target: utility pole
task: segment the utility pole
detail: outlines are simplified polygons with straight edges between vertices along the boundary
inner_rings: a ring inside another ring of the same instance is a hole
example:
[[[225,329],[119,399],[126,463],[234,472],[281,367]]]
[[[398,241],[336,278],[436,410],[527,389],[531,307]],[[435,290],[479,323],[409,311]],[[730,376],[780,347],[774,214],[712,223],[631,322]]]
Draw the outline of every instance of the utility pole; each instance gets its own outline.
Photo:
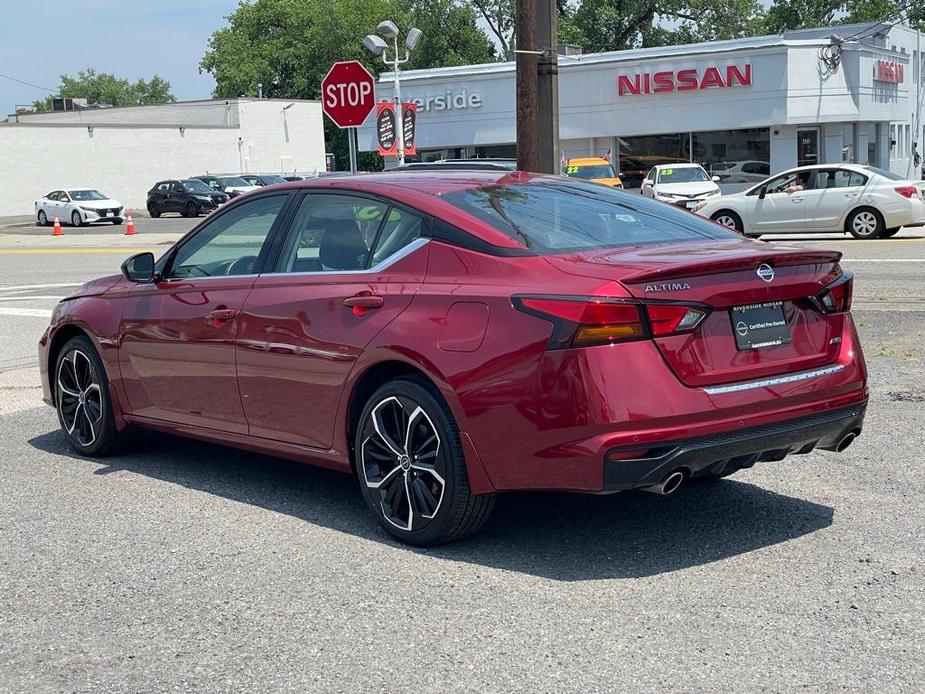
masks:
[[[537,4],[548,0],[517,0],[516,11],[516,95],[517,165],[519,170],[534,171],[539,170],[538,146],[539,142],[538,119],[538,82],[537,77],[539,52],[537,48],[536,31]]]
[[[561,166],[559,155],[558,79],[558,61],[557,38],[558,9],[556,0],[538,0],[538,9],[536,16],[536,39],[541,51],[538,61],[537,79],[538,85],[538,171],[549,174],[560,174]]]

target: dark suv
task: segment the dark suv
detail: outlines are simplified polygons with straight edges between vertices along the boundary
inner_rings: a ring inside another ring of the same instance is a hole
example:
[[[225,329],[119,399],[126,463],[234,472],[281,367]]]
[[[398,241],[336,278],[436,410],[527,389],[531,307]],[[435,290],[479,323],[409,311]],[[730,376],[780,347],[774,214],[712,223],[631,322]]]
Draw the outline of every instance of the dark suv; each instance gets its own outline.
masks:
[[[229,195],[213,189],[200,179],[173,179],[157,182],[147,195],[147,209],[150,216],[155,218],[166,212],[176,212],[186,217],[196,217],[203,213],[208,213],[229,200]]]

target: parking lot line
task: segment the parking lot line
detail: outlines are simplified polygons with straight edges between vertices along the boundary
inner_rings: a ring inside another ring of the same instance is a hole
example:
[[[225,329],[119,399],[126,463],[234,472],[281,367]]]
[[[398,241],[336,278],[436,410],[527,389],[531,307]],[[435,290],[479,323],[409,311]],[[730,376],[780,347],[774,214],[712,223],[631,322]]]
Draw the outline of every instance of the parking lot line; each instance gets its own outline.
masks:
[[[50,318],[52,314],[52,309],[34,309],[26,308],[4,307],[0,307],[0,315],[9,316]]]
[[[148,247],[66,247],[51,249],[53,248],[6,248],[0,249],[0,255],[56,254],[89,254],[106,253],[129,254],[137,253],[147,251],[154,251],[159,250],[154,246]]]
[[[925,258],[881,259],[868,259],[862,258],[858,259],[848,258],[842,258],[840,262],[845,263],[845,262],[864,263],[920,263],[925,262]]]
[[[46,289],[57,288],[76,287],[81,285],[81,282],[72,282],[70,283],[54,283],[42,284],[20,285],[9,285],[7,286],[0,284],[0,292],[27,291],[25,290]]]

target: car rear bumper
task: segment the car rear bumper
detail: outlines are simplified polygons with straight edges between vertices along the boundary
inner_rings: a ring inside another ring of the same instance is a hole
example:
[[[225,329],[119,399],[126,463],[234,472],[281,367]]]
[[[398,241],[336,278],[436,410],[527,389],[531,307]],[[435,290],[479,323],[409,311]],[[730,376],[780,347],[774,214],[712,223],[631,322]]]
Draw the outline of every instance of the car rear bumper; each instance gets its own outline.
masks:
[[[633,450],[623,447],[612,448],[604,456],[602,490],[617,491],[651,486],[660,482],[673,472],[679,470],[688,476],[719,474],[753,466],[757,462],[781,460],[790,454],[806,454],[817,448],[828,450],[842,450],[861,432],[867,404],[866,400],[855,405],[800,418],[704,437],[673,441],[647,449],[640,455],[639,449]]]

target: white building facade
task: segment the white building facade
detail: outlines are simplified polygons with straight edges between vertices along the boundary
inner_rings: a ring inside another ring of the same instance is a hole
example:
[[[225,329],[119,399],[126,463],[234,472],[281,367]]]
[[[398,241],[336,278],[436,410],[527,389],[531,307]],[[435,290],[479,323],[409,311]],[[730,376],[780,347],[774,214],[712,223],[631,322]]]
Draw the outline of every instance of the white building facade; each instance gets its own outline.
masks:
[[[728,183],[749,183],[786,168],[806,164],[843,162],[870,163],[916,179],[920,174],[913,162],[914,142],[921,153],[925,130],[921,122],[924,43],[920,34],[906,27],[865,24],[790,32],[777,36],[559,58],[560,145],[565,157],[609,154],[628,185],[636,185],[653,164],[686,161],[700,162]],[[402,72],[402,97],[419,103],[417,145],[421,159],[482,156],[515,156],[516,124],[514,62]],[[375,149],[375,132],[369,124],[359,132],[361,149]],[[391,99],[391,74],[383,74],[377,87],[378,99]]]
[[[0,216],[33,214],[33,200],[52,190],[71,187],[93,187],[122,202],[128,209],[145,210],[146,193],[158,180],[206,174],[232,174],[242,172],[288,174],[295,172],[302,174],[325,171],[325,152],[321,104],[316,101],[258,99],[237,99],[182,102],[173,104],[18,115],[0,123]]]

